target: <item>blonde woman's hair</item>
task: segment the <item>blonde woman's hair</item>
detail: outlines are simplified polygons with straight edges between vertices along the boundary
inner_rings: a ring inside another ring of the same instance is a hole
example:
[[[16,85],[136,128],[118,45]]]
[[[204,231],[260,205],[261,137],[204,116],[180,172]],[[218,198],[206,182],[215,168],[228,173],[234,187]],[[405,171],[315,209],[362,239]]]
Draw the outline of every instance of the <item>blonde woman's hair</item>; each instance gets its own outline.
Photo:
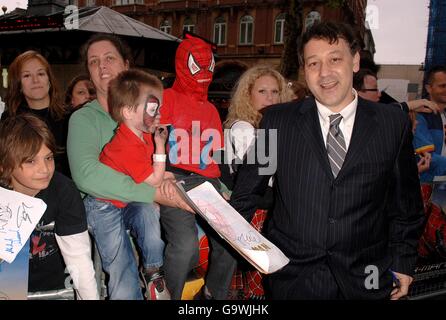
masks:
[[[249,123],[257,129],[263,114],[254,109],[251,103],[251,92],[255,82],[259,78],[263,76],[270,76],[276,79],[279,87],[279,103],[287,102],[292,100],[292,91],[287,85],[286,81],[282,75],[272,67],[263,65],[264,66],[256,66],[249,69],[242,74],[235,87],[233,92],[226,120],[224,123],[224,128],[230,128],[234,122],[241,120]]]

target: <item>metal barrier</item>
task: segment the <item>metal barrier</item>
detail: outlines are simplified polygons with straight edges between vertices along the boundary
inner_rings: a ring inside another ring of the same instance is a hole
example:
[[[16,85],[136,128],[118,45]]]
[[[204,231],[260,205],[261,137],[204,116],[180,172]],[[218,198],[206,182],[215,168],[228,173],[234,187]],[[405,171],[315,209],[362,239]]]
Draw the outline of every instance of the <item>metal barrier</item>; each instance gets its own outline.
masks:
[[[27,298],[29,300],[75,300],[75,291],[72,287],[67,289],[53,290],[45,291],[33,292],[29,292]]]

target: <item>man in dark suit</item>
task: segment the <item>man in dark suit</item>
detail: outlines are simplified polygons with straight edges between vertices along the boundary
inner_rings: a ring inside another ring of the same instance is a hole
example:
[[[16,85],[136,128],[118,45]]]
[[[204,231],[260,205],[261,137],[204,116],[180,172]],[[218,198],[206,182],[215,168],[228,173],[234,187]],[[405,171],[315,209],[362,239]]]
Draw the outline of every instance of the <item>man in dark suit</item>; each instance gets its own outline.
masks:
[[[401,110],[361,99],[352,87],[353,73],[359,69],[359,47],[351,29],[345,25],[328,22],[315,25],[303,35],[301,53],[307,84],[315,98],[270,107],[264,114],[260,127],[266,131],[266,144],[259,139],[253,152],[257,154],[269,154],[270,146],[277,144],[276,164],[258,162],[241,166],[230,204],[248,220],[256,209],[255,205],[268,184],[269,175],[262,175],[261,169],[277,166],[274,183],[275,193],[275,206],[266,231],[267,237],[289,257],[291,263],[267,278],[271,297],[277,299],[398,299],[407,294],[412,278],[417,253],[416,249],[424,218],[409,118]],[[277,135],[277,141],[272,140],[273,129]]]

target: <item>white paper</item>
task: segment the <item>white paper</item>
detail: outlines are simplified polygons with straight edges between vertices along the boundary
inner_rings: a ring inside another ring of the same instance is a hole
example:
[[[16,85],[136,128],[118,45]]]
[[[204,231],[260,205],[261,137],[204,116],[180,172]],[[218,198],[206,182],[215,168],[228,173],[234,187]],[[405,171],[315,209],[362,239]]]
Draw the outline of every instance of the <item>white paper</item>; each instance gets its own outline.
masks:
[[[408,85],[410,81],[406,79],[379,79],[378,82],[378,87],[380,91],[384,91],[395,99],[400,102],[409,100],[408,99]]]
[[[8,190],[0,187],[0,258],[9,263],[13,262],[15,258],[25,244],[37,224],[40,220],[47,207],[44,201],[13,191]]]
[[[288,263],[289,259],[272,243],[263,236],[242,217],[215,189],[209,181],[204,183],[188,191],[187,195],[192,202],[196,210],[210,225],[221,236],[235,249],[261,272],[269,274],[274,272],[280,269]]]

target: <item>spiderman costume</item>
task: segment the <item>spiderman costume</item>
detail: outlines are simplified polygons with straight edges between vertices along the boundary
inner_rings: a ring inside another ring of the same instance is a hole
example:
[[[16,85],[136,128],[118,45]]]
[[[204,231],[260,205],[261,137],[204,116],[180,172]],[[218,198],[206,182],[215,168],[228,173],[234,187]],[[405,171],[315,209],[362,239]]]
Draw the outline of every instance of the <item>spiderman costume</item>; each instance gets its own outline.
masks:
[[[170,131],[168,143],[169,159],[172,166],[210,178],[220,178],[220,171],[218,165],[212,158],[214,152],[223,148],[223,135],[220,117],[214,105],[207,100],[208,88],[212,79],[215,63],[214,56],[212,52],[212,45],[199,38],[186,34],[186,38],[178,47],[176,55],[176,78],[172,88],[164,90],[163,106],[161,110],[161,123],[170,125]]]
[[[168,144],[169,165],[166,170],[173,172],[177,181],[184,181],[183,187],[186,191],[206,181],[211,182],[218,191],[222,188],[219,180],[220,172],[218,165],[212,158],[215,151],[223,148],[222,129],[220,117],[215,107],[207,99],[208,88],[211,81],[215,65],[215,61],[212,51],[212,45],[199,38],[187,34],[177,49],[176,58],[176,79],[172,88],[166,89],[163,94],[163,103],[160,123],[170,125]],[[177,208],[161,206],[161,223],[164,229],[167,241],[165,252],[164,268],[166,283],[173,299],[180,299],[186,281],[190,271],[198,264],[199,249],[197,223],[195,215]],[[221,238],[207,226],[203,226],[209,228],[206,232],[211,247],[209,268],[205,280],[205,287],[214,299],[226,299],[233,274],[227,270],[235,270],[236,261],[225,247],[227,246]]]

